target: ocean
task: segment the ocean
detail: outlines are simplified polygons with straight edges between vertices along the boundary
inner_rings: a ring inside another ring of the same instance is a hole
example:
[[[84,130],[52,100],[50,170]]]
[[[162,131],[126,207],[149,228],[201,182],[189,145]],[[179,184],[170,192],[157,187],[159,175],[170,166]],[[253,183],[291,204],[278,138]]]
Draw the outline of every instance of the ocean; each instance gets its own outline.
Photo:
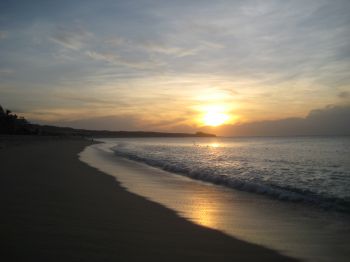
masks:
[[[317,205],[323,208],[331,208],[343,211],[350,211],[350,137],[294,137],[290,138],[200,138],[150,139],[116,140],[112,149],[116,155],[124,157],[195,179],[222,185],[227,187],[259,194],[264,194],[282,201],[294,201]]]
[[[81,160],[113,176],[128,190],[172,209],[181,216],[195,223],[218,230],[243,240],[269,247],[283,253],[308,261],[347,261],[350,254],[348,246],[350,238],[350,137],[311,137],[225,138],[134,138],[100,139],[103,143],[90,146],[81,153]]]

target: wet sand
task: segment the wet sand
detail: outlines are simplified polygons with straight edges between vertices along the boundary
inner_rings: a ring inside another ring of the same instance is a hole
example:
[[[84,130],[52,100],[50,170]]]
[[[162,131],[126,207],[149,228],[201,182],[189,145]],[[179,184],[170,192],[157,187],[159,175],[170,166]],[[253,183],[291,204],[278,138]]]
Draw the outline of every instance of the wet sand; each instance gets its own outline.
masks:
[[[295,261],[266,248],[235,239],[218,231],[199,226],[180,217],[173,211],[129,192],[122,188],[114,178],[99,171],[78,160],[78,154],[91,142],[76,139],[38,138],[14,138],[0,137],[0,154],[1,164],[0,187],[1,214],[0,218],[1,240],[1,255],[3,261],[26,261],[30,260],[41,261],[188,261],[192,260],[209,261]]]
[[[110,148],[117,144],[115,140],[103,139],[105,143],[88,146],[80,155],[80,159],[87,164],[115,177],[128,191],[149,199],[175,211],[178,215],[196,224],[224,232],[232,237],[276,250],[285,255],[312,262],[347,262],[350,254],[348,246],[350,239],[350,231],[349,215],[341,213],[323,210],[317,207],[300,203],[281,201],[265,196],[232,189],[226,187],[192,179],[182,175],[168,172],[145,164],[117,156]]]

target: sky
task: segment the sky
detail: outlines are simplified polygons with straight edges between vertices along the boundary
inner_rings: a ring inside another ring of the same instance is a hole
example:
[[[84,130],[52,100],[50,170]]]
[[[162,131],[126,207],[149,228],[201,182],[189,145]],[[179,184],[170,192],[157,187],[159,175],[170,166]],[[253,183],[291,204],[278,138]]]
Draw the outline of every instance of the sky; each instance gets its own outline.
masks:
[[[320,112],[329,118],[329,113],[350,116],[350,0],[306,0],[202,1],[156,1],[146,0],[110,1],[106,0],[96,1],[11,1],[1,0],[0,5],[0,105],[24,116],[32,122],[92,129],[193,132],[201,130],[227,135],[248,132],[247,127],[255,129],[265,124],[278,123],[287,119],[309,120],[313,112]],[[334,115],[333,119],[344,121],[344,117]]]

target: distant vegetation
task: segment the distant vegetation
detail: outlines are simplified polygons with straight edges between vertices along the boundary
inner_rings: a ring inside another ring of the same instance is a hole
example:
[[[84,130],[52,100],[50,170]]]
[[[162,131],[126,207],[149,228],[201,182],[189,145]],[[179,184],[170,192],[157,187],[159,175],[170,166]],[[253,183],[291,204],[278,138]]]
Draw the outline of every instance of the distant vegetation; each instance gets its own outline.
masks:
[[[69,136],[92,137],[215,137],[215,135],[201,132],[198,132],[194,134],[184,133],[171,133],[157,132],[135,131],[120,131],[94,130],[76,129],[68,127],[60,127],[54,126],[33,124],[28,122],[24,117],[20,117],[8,110],[3,109],[0,104],[0,134],[21,135],[30,135],[53,136]]]
[[[15,114],[13,114],[10,110],[4,109],[0,104],[0,133],[3,134],[28,134],[32,133],[30,130],[29,126],[30,126],[29,122],[24,118],[23,117],[19,117]]]

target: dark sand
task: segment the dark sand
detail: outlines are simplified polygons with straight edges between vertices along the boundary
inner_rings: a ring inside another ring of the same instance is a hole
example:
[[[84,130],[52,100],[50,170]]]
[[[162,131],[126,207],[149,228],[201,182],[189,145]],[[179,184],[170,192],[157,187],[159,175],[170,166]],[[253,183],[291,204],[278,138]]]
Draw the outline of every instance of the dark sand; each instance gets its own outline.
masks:
[[[177,216],[173,211],[124,190],[113,177],[104,174],[79,161],[77,154],[90,143],[84,140],[45,138],[15,138],[0,137],[0,190],[1,212],[0,221],[1,245],[0,261],[7,261],[296,261],[268,249],[232,238],[220,232],[193,224]]]

